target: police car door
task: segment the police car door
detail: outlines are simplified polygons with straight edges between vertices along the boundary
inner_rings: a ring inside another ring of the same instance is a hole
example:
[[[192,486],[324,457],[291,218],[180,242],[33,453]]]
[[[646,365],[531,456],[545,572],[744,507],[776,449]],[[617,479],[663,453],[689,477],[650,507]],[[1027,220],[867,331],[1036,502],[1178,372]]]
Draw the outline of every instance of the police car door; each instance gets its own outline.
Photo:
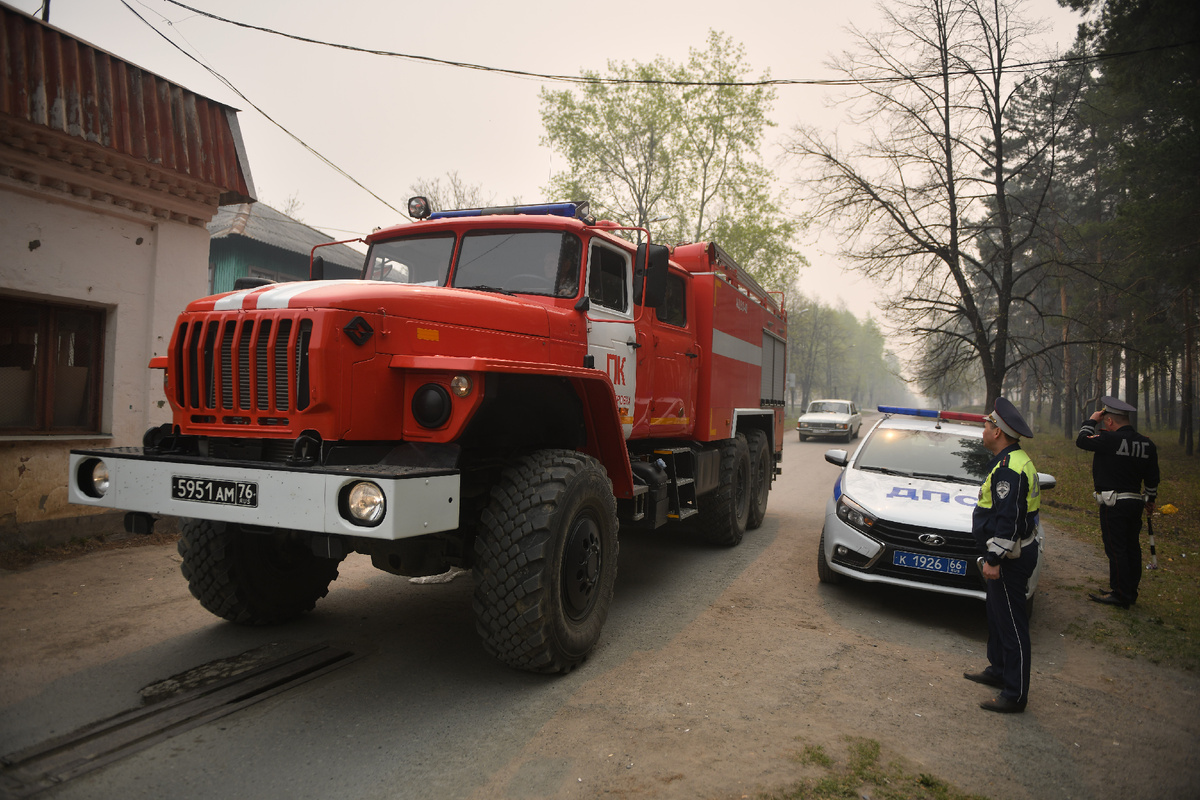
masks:
[[[635,327],[632,323],[633,315],[630,256],[620,249],[593,238],[589,246],[587,285],[590,307],[587,313],[588,327],[588,353],[593,357],[595,368],[604,370],[613,382],[623,431],[626,438],[631,435],[633,424],[637,369]]]

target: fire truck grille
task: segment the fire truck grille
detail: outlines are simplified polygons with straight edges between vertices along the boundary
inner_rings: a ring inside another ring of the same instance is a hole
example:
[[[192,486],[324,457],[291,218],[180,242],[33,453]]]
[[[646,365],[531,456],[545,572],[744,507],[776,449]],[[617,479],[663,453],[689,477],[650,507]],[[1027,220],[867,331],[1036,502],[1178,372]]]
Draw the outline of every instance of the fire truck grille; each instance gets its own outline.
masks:
[[[201,416],[217,416],[217,412],[230,412],[210,421],[237,424],[252,424],[252,414],[261,414],[258,424],[283,424],[278,415],[307,409],[310,397],[309,348],[313,324],[311,320],[278,312],[255,316],[244,314],[216,314],[179,323],[174,355],[177,403]]]

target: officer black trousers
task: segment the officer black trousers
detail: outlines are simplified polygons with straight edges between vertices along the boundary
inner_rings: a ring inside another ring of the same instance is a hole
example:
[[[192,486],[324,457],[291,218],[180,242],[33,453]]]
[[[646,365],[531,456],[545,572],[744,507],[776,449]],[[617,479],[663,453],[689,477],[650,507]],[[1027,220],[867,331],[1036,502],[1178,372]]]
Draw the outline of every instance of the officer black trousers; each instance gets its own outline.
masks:
[[[1102,540],[1109,563],[1110,586],[1116,598],[1123,602],[1132,604],[1136,601],[1142,572],[1142,558],[1139,538],[1141,529],[1144,504],[1140,499],[1117,500],[1114,506],[1100,505],[1099,511]]]
[[[1027,584],[1039,557],[1038,546],[1035,542],[1023,548],[1019,558],[1000,561],[1000,579],[986,581],[986,599],[985,604],[989,633],[987,645],[987,656],[990,663],[990,671],[1002,677],[1004,684],[1001,696],[1023,706],[1027,703],[1031,668],[1031,648],[1025,595]]]

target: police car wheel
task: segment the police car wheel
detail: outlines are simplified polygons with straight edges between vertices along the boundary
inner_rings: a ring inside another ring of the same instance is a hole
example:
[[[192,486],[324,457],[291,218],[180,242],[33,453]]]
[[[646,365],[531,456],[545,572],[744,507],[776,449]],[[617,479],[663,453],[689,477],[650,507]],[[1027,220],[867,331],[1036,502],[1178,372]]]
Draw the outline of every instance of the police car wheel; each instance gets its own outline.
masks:
[[[475,589],[473,605],[477,629],[486,651],[514,668],[543,673],[568,672],[584,660],[598,641],[614,592],[618,554],[616,502],[607,473],[598,460],[574,451],[547,449],[517,459],[504,469],[490,493],[490,502],[481,515],[475,546]]]
[[[320,558],[313,553],[308,538],[296,532],[281,529],[271,533],[247,532],[238,524],[184,517],[177,549],[182,559],[181,570],[192,593],[208,611],[233,623],[248,625],[264,625],[284,622],[314,608],[316,601],[327,595],[329,585],[337,576],[340,559]]]
[[[831,569],[825,555],[825,547],[824,530],[822,530],[819,543],[817,561],[817,570],[820,583],[834,584],[839,583],[841,576]]]

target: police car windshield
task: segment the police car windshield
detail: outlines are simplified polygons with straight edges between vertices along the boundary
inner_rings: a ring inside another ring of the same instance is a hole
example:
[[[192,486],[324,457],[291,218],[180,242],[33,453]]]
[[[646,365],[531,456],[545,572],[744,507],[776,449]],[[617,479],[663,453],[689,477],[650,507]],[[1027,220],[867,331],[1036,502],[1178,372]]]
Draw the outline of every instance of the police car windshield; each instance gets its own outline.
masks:
[[[860,469],[975,484],[981,483],[986,474],[986,468],[992,457],[980,438],[968,437],[935,430],[911,430],[880,427],[867,439],[858,455],[855,466]]]
[[[365,279],[400,283],[437,286],[445,284],[454,247],[454,234],[449,233],[435,236],[411,237],[374,243],[367,254]]]

